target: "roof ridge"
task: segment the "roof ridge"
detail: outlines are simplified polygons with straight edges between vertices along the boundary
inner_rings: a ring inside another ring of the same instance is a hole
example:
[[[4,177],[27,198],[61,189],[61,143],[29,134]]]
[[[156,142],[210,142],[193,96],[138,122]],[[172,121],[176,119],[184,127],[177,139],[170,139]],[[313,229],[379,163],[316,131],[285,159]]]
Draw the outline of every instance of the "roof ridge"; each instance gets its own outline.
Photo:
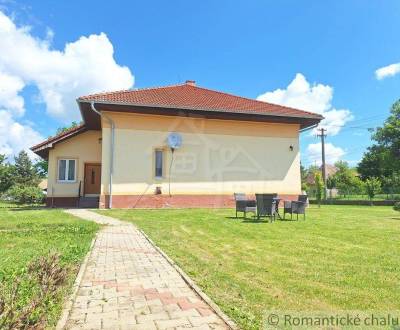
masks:
[[[89,98],[95,96],[104,96],[122,93],[126,93],[139,91],[150,90],[164,89],[167,88],[183,86],[188,85],[185,83],[178,83],[173,85],[161,86],[150,87],[136,88],[117,90],[113,91],[90,94],[78,97],[78,100],[83,99]]]

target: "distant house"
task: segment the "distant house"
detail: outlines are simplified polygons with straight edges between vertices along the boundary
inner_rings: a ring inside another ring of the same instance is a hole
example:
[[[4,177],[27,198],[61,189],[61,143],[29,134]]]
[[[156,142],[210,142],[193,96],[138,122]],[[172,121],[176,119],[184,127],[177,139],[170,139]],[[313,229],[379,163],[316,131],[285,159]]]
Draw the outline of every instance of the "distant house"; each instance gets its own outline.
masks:
[[[115,207],[155,207],[174,206],[178,207],[193,206],[216,207],[230,204],[233,192],[238,191],[253,194],[257,192],[277,192],[282,195],[298,195],[301,191],[299,141],[299,132],[318,124],[323,117],[317,114],[232,95],[196,86],[193,80],[179,85],[104,93],[80,97],[77,101],[83,118],[83,124],[32,147],[33,152],[49,161],[48,174],[47,205],[64,206],[86,205],[89,201],[102,208]],[[171,143],[177,143],[175,149],[171,149]]]
[[[316,194],[315,187],[315,173],[308,173],[307,177],[306,178],[306,182],[309,188],[308,191],[309,195],[313,196]],[[335,174],[338,170],[339,169],[335,166],[330,164],[326,164],[325,166],[325,170],[326,176],[327,179]],[[327,188],[327,193],[329,197],[333,197],[337,196],[338,192],[336,188],[330,189]],[[322,164],[319,168],[319,171],[322,172]]]

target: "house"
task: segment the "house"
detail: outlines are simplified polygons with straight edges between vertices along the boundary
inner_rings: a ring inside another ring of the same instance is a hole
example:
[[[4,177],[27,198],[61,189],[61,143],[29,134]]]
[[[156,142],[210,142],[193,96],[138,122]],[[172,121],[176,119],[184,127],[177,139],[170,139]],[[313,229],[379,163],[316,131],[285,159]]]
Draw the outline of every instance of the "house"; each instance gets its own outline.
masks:
[[[323,117],[317,114],[224,93],[196,86],[195,81],[187,81],[183,84],[161,87],[129,90],[89,95],[77,99],[83,120],[82,124],[47,140],[31,148],[33,152],[49,161],[47,205],[52,206],[75,206],[93,202],[101,208],[144,207],[214,207],[231,205],[233,192],[238,191],[253,194],[257,192],[277,192],[281,195],[294,196],[301,192],[299,144],[299,133],[318,124]]]

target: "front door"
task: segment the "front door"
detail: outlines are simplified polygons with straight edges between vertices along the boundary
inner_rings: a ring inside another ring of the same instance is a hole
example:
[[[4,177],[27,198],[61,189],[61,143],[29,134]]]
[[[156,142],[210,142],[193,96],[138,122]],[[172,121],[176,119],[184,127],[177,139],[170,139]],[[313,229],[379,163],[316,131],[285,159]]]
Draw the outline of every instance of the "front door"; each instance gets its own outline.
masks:
[[[99,195],[100,193],[101,175],[101,165],[99,164],[85,164],[84,183],[84,194],[87,195]]]

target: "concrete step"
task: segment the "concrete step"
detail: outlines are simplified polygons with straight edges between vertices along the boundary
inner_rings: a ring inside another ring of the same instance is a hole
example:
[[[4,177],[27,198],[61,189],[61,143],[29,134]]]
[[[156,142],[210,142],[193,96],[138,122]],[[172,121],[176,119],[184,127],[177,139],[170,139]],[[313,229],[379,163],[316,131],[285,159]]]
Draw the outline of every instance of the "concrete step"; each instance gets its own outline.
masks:
[[[78,206],[81,208],[98,208],[99,204],[99,197],[80,197]]]

